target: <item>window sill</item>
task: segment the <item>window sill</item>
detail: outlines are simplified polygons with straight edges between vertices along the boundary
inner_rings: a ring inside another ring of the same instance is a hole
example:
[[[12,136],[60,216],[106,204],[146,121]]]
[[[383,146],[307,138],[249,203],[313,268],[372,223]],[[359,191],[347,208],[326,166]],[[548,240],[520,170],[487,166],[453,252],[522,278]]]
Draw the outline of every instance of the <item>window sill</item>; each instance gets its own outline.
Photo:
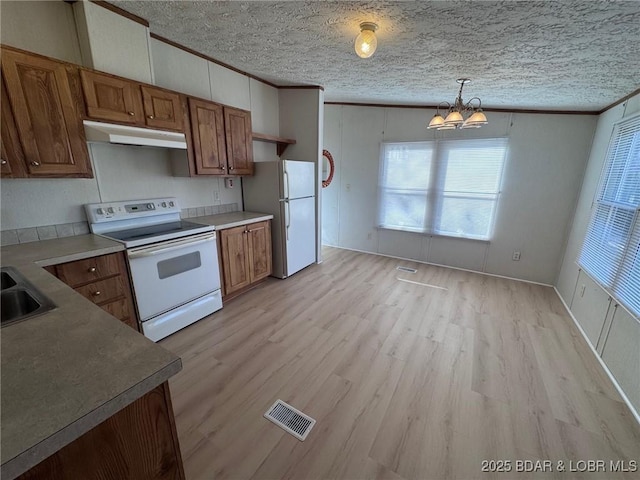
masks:
[[[391,231],[402,232],[410,234],[432,237],[436,237],[450,239],[455,239],[466,240],[480,243],[489,244],[492,242],[488,239],[480,239],[472,237],[450,235],[435,233],[415,231],[410,230],[406,229],[396,228],[377,226],[376,228],[379,230],[386,230]]]

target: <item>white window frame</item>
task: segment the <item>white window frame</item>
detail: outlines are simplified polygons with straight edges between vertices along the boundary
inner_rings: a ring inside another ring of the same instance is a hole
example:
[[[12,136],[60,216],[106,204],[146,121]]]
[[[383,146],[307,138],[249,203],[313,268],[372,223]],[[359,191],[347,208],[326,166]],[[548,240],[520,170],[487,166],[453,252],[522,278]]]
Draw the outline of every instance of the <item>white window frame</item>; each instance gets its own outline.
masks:
[[[632,157],[631,153],[640,146],[640,114],[620,120],[614,124],[601,174],[592,204],[590,220],[586,231],[581,250],[576,261],[580,268],[620,304],[626,308],[633,316],[640,317],[640,199],[628,204],[621,196],[626,187],[624,180],[630,172],[637,175],[640,168],[640,158]],[[620,161],[616,148],[622,137],[621,131],[626,128],[633,130],[633,138],[629,146],[629,156],[624,158],[625,164],[621,169],[614,169],[614,164]],[[610,183],[615,180],[610,177],[617,173],[620,177],[617,188],[614,192],[614,198],[604,198]],[[626,215],[630,218],[628,229],[622,238],[612,234],[624,224],[619,220]],[[603,246],[598,250],[598,244]]]
[[[446,237],[467,239],[482,242],[490,242],[493,236],[504,177],[505,166],[508,160],[509,150],[508,137],[493,137],[491,138],[459,139],[439,139],[420,142],[382,142],[380,149],[380,160],[378,184],[377,228]],[[497,190],[490,193],[466,192],[446,192],[443,187],[446,173],[441,156],[442,144],[470,142],[484,142],[494,141],[503,142],[505,150],[500,167]],[[429,145],[432,151],[431,172],[428,185],[421,189],[405,189],[383,186],[383,177],[386,166],[385,162],[386,146],[391,145],[423,145]],[[436,227],[437,220],[440,216],[445,198],[459,198],[475,200],[486,200],[492,202],[491,218],[486,236],[480,236],[438,231]],[[426,210],[421,228],[415,228],[387,225],[382,220],[382,213],[385,191],[390,192],[396,191],[408,195],[414,194],[426,197]]]

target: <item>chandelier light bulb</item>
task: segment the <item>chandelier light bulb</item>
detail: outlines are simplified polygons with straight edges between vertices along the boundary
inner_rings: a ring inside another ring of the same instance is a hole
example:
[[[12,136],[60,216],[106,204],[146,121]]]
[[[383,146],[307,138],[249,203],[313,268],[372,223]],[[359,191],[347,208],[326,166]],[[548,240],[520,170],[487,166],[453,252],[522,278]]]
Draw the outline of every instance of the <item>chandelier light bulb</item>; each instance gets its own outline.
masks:
[[[474,97],[465,103],[462,98],[462,94],[463,86],[471,81],[469,78],[460,78],[455,81],[460,84],[458,95],[454,103],[442,102],[437,107],[436,113],[427,126],[428,129],[447,130],[459,129],[478,128],[488,124],[488,120],[482,109],[482,103],[479,97]],[[440,110],[443,107],[448,109],[446,118],[441,117]]]
[[[377,46],[377,39],[375,33],[378,27],[375,23],[365,22],[360,24],[361,33],[356,38],[354,47],[357,55],[361,58],[368,58],[372,56],[376,50]]]

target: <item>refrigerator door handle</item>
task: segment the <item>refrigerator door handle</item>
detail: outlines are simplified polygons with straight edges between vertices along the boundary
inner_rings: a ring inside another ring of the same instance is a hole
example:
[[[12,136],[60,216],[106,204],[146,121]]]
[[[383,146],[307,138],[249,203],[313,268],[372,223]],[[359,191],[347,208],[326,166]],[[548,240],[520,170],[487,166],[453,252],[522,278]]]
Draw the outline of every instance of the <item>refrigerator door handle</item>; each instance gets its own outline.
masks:
[[[287,199],[286,202],[286,220],[285,218],[286,224],[286,236],[287,242],[289,239],[289,231],[291,214],[290,213],[290,203]]]
[[[285,187],[284,198],[287,199],[289,198],[290,187],[289,182],[289,175],[286,169],[286,166],[285,166],[283,171],[285,179]]]

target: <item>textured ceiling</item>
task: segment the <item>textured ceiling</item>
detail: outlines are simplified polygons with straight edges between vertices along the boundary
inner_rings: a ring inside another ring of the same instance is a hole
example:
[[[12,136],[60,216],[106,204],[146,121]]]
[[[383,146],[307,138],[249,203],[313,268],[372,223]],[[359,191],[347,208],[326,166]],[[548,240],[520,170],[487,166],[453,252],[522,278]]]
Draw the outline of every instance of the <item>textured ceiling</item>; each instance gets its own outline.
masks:
[[[464,99],[479,95],[485,107],[598,111],[640,87],[640,1],[510,1],[285,1],[112,1],[117,5],[148,20],[152,32],[279,85],[322,85],[325,89],[325,101],[433,105],[445,100],[453,101],[457,91],[456,77],[469,77],[474,81],[465,88]],[[360,59],[354,54],[353,43],[362,21],[375,21],[378,25],[378,49],[371,59]]]

